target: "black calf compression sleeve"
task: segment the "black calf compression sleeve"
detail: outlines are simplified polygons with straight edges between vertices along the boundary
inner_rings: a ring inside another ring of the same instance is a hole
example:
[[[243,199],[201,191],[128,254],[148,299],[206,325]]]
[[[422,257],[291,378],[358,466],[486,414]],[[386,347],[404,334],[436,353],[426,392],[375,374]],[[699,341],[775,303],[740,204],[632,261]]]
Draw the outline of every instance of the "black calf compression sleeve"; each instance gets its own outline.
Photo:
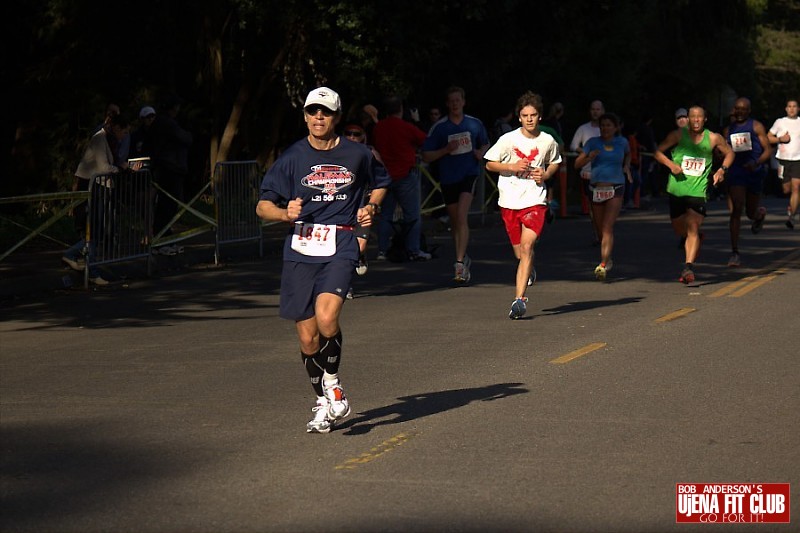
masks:
[[[317,396],[323,396],[322,377],[324,372],[323,363],[322,364],[323,358],[319,353],[312,355],[308,355],[301,352],[301,356],[306,370],[309,376],[311,384]]]
[[[339,367],[341,356],[342,334],[341,330],[333,337],[326,337],[320,334],[320,349],[319,353],[322,357],[324,371],[330,374],[338,374]]]

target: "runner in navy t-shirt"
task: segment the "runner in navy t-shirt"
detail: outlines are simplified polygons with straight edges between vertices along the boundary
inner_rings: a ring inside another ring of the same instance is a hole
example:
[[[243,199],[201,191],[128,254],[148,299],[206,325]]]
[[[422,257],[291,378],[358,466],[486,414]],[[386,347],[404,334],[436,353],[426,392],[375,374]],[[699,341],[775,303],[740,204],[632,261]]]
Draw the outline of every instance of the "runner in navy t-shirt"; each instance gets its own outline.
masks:
[[[304,118],[310,135],[288,148],[267,172],[262,181],[257,213],[264,220],[289,222],[293,227],[285,242],[280,299],[280,316],[295,321],[300,343],[302,359],[317,397],[313,419],[307,423],[307,432],[328,433],[336,420],[349,416],[350,407],[338,379],[342,340],[339,317],[359,254],[358,244],[353,230],[356,224],[368,227],[377,213],[389,182],[388,176],[369,148],[338,136],[334,130],[342,115],[339,94],[329,88],[321,87],[310,92],[304,104]],[[368,205],[360,207],[366,189],[371,190]]]

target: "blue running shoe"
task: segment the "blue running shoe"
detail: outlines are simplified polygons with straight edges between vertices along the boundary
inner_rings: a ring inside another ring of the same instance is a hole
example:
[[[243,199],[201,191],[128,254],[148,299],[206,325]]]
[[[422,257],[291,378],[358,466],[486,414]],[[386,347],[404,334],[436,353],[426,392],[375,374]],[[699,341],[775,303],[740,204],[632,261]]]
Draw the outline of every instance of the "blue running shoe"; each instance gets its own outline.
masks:
[[[520,298],[514,300],[511,305],[511,308],[509,314],[509,319],[515,320],[520,318],[525,315],[527,308],[526,303],[528,298]]]

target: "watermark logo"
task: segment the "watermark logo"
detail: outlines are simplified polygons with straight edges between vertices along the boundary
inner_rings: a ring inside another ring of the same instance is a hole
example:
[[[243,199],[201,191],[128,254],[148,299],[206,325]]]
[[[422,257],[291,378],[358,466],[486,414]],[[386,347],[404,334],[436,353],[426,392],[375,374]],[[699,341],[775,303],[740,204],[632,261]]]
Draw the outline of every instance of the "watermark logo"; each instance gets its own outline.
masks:
[[[681,523],[790,523],[790,483],[677,483],[676,488],[676,522]]]

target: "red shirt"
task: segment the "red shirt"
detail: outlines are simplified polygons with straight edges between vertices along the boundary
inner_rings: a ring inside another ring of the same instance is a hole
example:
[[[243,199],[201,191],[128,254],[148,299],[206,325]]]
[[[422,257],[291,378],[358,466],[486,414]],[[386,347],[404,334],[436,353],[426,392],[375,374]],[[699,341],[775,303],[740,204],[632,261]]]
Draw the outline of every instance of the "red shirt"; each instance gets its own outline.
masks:
[[[628,138],[631,156],[631,165],[638,167],[639,165],[639,158],[640,144],[637,139],[635,135],[629,135]]]
[[[426,139],[426,134],[416,126],[396,116],[389,116],[378,122],[375,126],[373,132],[374,146],[379,153],[390,176],[395,181],[405,178],[416,164],[416,153]]]

